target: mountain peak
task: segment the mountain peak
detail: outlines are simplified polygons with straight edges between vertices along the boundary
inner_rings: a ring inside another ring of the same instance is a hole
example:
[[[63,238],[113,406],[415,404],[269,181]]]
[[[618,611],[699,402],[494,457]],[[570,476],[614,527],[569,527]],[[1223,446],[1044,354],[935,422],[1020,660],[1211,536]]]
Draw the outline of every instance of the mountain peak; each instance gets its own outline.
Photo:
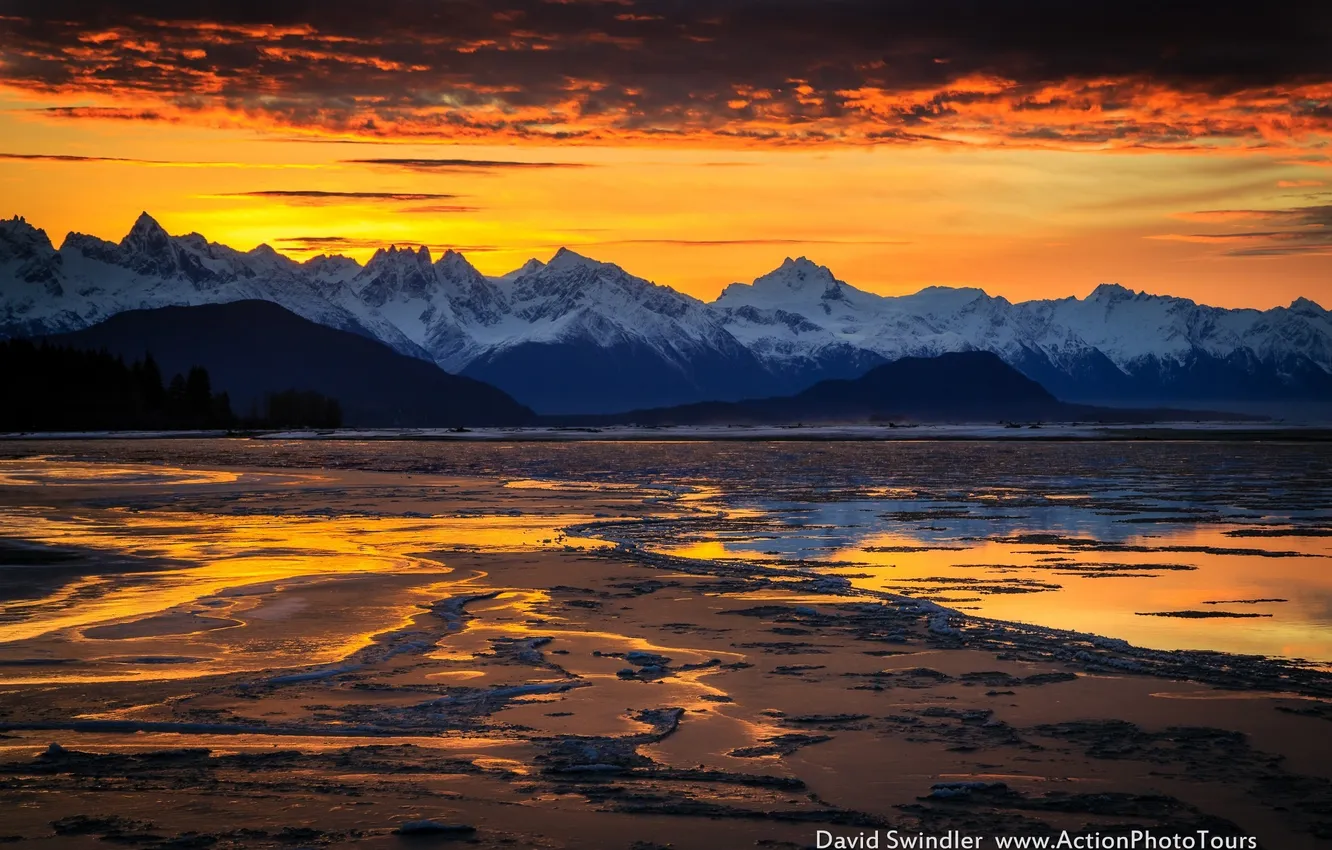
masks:
[[[153,254],[161,252],[169,247],[169,236],[165,230],[156,220],[145,211],[141,213],[126,236],[121,240],[120,245],[125,248],[135,252]]]
[[[45,242],[49,247],[50,241],[45,231],[34,226],[21,216],[15,215],[12,219],[0,220],[0,233],[6,234],[12,239],[16,238],[31,239]]]
[[[546,265],[551,268],[569,268],[578,266],[591,267],[597,267],[603,265],[603,263],[580,254],[566,247],[561,247]]]
[[[803,255],[797,258],[785,257],[780,268],[796,267],[794,268],[809,268],[814,269],[823,268]]]
[[[955,295],[964,298],[989,297],[987,292],[981,287],[930,285],[919,290],[917,294]]]
[[[299,264],[312,274],[317,281],[330,278],[350,277],[361,270],[361,265],[353,259],[339,254],[322,254],[310,258]]]
[[[366,265],[366,269],[373,265],[380,265],[396,261],[425,266],[431,265],[431,258],[429,250],[426,246],[420,246],[417,250],[407,246],[400,248],[395,244],[391,244],[387,249],[383,248],[377,249],[370,261]]]
[[[1134,298],[1138,293],[1117,283],[1101,283],[1089,295],[1087,300],[1106,302],[1112,302]]]
[[[461,266],[471,267],[471,265],[462,253],[451,248],[445,250],[435,262],[434,265],[449,268]]]
[[[119,244],[123,263],[141,274],[173,275],[181,270],[171,238],[160,224],[144,211],[136,220],[132,228]]]
[[[756,291],[782,291],[818,293],[825,298],[840,297],[842,283],[837,280],[829,268],[818,264],[803,256],[794,259],[787,257],[777,269],[756,279],[753,285]]]
[[[462,253],[452,249],[447,249],[434,264],[443,279],[476,281],[483,280],[483,276],[466,258]]]
[[[1308,298],[1302,296],[1296,298],[1290,305],[1288,309],[1294,312],[1309,315],[1325,315],[1329,312],[1319,304]]]
[[[153,240],[168,237],[165,229],[147,212],[143,211],[137,218],[126,237],[122,240],[122,244],[132,240]]]
[[[23,217],[15,215],[12,219],[0,220],[0,260],[16,257],[28,257],[39,253],[49,254],[55,251],[45,231],[30,224]]]

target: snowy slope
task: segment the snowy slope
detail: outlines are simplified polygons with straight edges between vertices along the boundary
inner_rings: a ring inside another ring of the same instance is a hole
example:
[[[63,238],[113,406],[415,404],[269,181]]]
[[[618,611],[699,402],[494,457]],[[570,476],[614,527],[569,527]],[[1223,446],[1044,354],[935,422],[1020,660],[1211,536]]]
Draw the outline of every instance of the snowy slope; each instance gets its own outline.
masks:
[[[671,404],[715,398],[739,398],[769,392],[777,383],[754,355],[724,328],[720,317],[702,301],[631,275],[620,268],[562,249],[546,264],[532,263],[493,282],[508,310],[493,321],[468,321],[464,325],[483,354],[470,360],[463,373],[495,383],[540,410],[562,413],[627,409],[648,404]]]
[[[891,360],[906,355],[929,355],[969,349],[991,350],[1067,399],[1141,399],[1309,396],[1332,391],[1332,322],[1327,311],[1307,299],[1267,311],[1222,309],[1200,305],[1186,299],[1137,293],[1113,284],[1101,285],[1087,297],[1012,303],[978,289],[931,287],[909,296],[887,297],[865,292],[836,279],[829,270],[800,257],[753,282],[728,286],[712,306],[725,317],[727,328],[772,369],[828,378],[840,375],[849,352]]]

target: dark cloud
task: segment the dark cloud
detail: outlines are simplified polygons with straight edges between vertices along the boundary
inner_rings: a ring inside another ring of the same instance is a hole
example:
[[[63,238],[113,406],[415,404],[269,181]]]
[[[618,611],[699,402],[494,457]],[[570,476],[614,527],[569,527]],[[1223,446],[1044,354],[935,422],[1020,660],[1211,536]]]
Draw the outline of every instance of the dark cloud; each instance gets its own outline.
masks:
[[[434,172],[439,171],[491,171],[515,169],[555,169],[588,167],[585,163],[509,161],[479,160],[452,158],[367,158],[343,160],[344,164],[356,164],[393,167],[416,171]]]
[[[221,122],[362,138],[400,138],[688,141],[704,139],[741,144],[815,144],[829,141],[923,143],[962,139],[975,143],[1187,148],[1200,141],[1238,139],[1251,146],[1293,146],[1332,135],[1332,5],[1296,0],[1269,2],[1162,3],[1157,0],[1027,0],[761,0],[569,2],[510,0],[500,8],[487,0],[298,3],[10,0],[0,24],[0,83],[78,100],[63,116]],[[132,106],[86,106],[89,97],[131,99]]]
[[[0,152],[0,160],[19,161],[43,161],[73,163],[109,163],[152,164],[158,165],[175,164],[165,161],[147,160],[141,159],[116,157],[70,155],[6,153]]]
[[[104,163],[172,167],[217,167],[263,169],[278,169],[296,167],[288,165],[278,164],[243,163],[219,161],[161,160],[123,157],[0,152],[0,161],[37,162],[46,162],[76,164],[89,164]]]
[[[1226,255],[1241,257],[1264,257],[1306,254],[1332,254],[1332,204],[1263,210],[1251,209],[1205,210],[1179,216],[1186,219],[1209,222],[1233,222],[1241,228],[1233,231],[1184,234],[1173,234],[1162,238],[1184,241],[1222,244],[1227,246]],[[1253,229],[1256,223],[1268,223],[1269,228]]]
[[[403,208],[399,212],[411,214],[421,214],[425,215],[474,213],[480,211],[481,207],[464,205],[445,205],[436,204]]]
[[[883,246],[912,244],[908,241],[892,240],[845,240],[790,238],[721,239],[715,240],[688,239],[620,239],[581,243],[580,247],[591,245],[621,245],[636,244],[669,245],[683,247],[713,247],[743,245],[872,245]]]
[[[448,194],[430,194],[408,193],[340,191],[310,190],[264,190],[247,192],[229,193],[229,196],[318,199],[351,199],[409,201],[451,199],[459,196]]]
[[[114,107],[64,106],[60,107],[45,107],[34,110],[51,117],[77,119],[89,119],[154,122],[179,122],[181,117],[153,109],[131,109]]]
[[[376,250],[390,246],[391,241],[353,237],[329,236],[295,236],[278,238],[274,241],[281,250],[300,254],[363,250],[370,249]],[[424,245],[436,256],[449,249],[465,253],[482,253],[500,250],[497,246],[483,245],[464,246],[463,245]]]
[[[258,198],[289,201],[297,203],[330,204],[364,202],[385,202],[392,203],[449,200],[460,197],[452,194],[403,193],[389,192],[342,191],[310,190],[262,190],[244,192],[226,193],[220,197]],[[457,210],[473,209],[458,207]]]

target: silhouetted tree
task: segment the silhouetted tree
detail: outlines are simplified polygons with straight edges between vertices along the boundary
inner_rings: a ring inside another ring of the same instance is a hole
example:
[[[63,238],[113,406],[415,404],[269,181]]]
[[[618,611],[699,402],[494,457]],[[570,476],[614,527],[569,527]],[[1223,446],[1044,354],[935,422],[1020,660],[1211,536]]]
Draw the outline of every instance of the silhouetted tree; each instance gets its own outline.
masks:
[[[208,372],[196,366],[187,376],[175,376],[168,391],[163,389],[160,370],[150,355],[130,365],[105,351],[92,352],[20,340],[0,341],[0,431],[15,431],[228,428],[234,423],[227,394],[212,395]]]
[[[185,415],[188,419],[202,422],[208,420],[212,412],[212,401],[211,384],[207,371],[201,367],[195,365],[189,371],[185,380],[185,392],[184,396],[185,410]]]
[[[141,364],[136,364],[139,368],[139,376],[140,390],[145,408],[151,410],[160,410],[163,406],[165,398],[162,375],[159,367],[151,353],[146,353]]]
[[[316,392],[291,389],[268,395],[265,401],[265,414],[261,427],[284,428],[333,428],[340,427],[342,419],[340,404],[335,400]]]

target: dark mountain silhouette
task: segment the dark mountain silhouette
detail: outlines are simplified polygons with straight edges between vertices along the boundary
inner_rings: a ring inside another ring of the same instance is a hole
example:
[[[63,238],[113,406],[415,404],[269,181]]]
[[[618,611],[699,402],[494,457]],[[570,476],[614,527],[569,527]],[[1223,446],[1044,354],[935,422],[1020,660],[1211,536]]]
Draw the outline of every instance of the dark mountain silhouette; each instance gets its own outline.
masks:
[[[339,402],[344,426],[449,427],[479,425],[518,425],[533,421],[534,414],[501,391],[481,381],[450,374],[430,363],[397,353],[381,343],[356,334],[319,325],[268,301],[249,300],[229,303],[129,311],[80,331],[46,338],[52,343],[73,348],[108,351],[133,361],[150,352],[167,375],[187,371],[194,366],[206,367],[214,389],[228,394],[233,412],[244,418],[250,410],[262,410],[268,397],[289,390],[318,393]]]
[[[594,419],[599,423],[632,423],[644,425],[682,425],[883,422],[934,422],[1069,421],[1144,422],[1183,419],[1244,419],[1239,415],[1163,409],[1147,410],[1116,409],[1066,403],[989,351],[944,353],[933,357],[907,357],[875,367],[857,379],[825,380],[795,395],[733,402],[711,402],[635,411]]]

